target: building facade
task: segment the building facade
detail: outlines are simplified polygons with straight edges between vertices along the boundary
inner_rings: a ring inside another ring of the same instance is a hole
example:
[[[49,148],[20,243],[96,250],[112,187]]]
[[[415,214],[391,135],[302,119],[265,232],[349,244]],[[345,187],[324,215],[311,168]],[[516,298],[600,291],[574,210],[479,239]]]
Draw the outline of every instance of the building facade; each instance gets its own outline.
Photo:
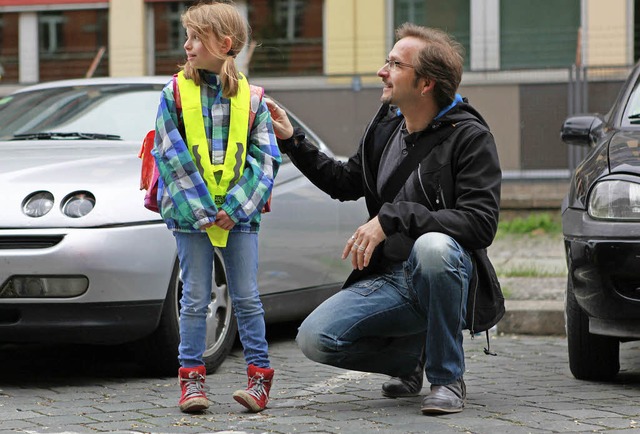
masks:
[[[634,0],[451,0],[445,2],[434,0],[237,0],[236,4],[244,11],[252,28],[253,43],[245,52],[249,73],[255,76],[310,75],[373,75],[394,41],[394,29],[403,22],[409,21],[445,29],[454,35],[466,48],[466,71],[506,71],[528,69],[564,68],[575,62],[593,65],[628,65],[638,58],[638,43],[634,41],[636,22]],[[4,68],[3,81],[27,83],[88,75],[148,75],[172,73],[183,58],[184,33],[179,20],[181,12],[196,1],[156,0],[0,0],[0,62]]]
[[[380,79],[375,75],[393,44],[395,27],[406,21],[442,28],[453,34],[466,50],[465,70],[461,91],[487,118],[495,135],[503,168],[508,172],[567,169],[567,147],[559,141],[558,129],[568,112],[569,72],[572,64],[600,67],[630,65],[640,57],[640,44],[636,37],[640,14],[640,0],[235,0],[252,27],[252,42],[238,57],[242,70],[300,116],[341,154],[348,155],[355,148],[363,128],[380,98]],[[20,85],[65,78],[105,76],[170,75],[184,59],[184,31],[180,24],[180,13],[198,1],[156,0],[0,0],[0,83]],[[619,87],[620,77],[604,75],[589,103],[589,111],[605,111]]]

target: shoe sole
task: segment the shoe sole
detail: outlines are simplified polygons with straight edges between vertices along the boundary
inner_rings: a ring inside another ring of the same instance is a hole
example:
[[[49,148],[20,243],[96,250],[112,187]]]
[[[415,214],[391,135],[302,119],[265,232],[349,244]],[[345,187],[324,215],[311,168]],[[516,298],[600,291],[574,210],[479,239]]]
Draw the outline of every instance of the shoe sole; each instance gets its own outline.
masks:
[[[233,399],[237,402],[242,405],[250,411],[255,413],[260,412],[266,408],[266,405],[264,408],[259,406],[253,399],[250,395],[247,394],[243,391],[238,391],[233,394]]]
[[[200,412],[209,408],[209,402],[204,398],[195,398],[185,402],[179,405],[180,410],[185,413],[191,413]]]
[[[418,392],[414,393],[400,394],[396,394],[385,392],[384,389],[382,392],[382,396],[389,398],[395,398],[414,397],[418,396],[421,394]]]
[[[449,414],[458,413],[463,411],[464,407],[460,408],[453,409],[449,409],[437,407],[424,407],[420,409],[423,415],[428,415]]]

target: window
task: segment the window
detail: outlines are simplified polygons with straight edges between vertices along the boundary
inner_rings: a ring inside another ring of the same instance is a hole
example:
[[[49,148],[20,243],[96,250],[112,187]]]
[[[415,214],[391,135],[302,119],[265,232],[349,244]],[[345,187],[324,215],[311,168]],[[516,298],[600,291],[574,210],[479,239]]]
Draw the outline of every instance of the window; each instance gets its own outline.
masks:
[[[501,69],[537,68],[556,67],[567,67],[574,63],[576,56],[577,37],[580,24],[580,0],[538,0],[534,2],[527,0],[501,0],[500,5],[500,49]]]
[[[252,38],[256,44],[249,62],[249,69],[252,75],[306,74],[321,74],[323,70],[322,36],[323,32],[322,12],[323,0],[250,0],[248,4],[249,23],[252,29]]]
[[[19,13],[2,13],[0,16],[0,69],[2,72],[1,82],[17,82],[18,78],[18,41]]]
[[[186,39],[185,30],[182,26],[181,21],[181,15],[186,9],[196,2],[190,1],[175,1],[173,2],[159,2],[150,4],[153,9],[155,36],[155,73],[159,75],[172,75],[178,71],[177,65],[186,61],[185,54],[183,46]]]
[[[304,0],[277,0],[274,11],[277,28],[281,30],[283,38],[292,41],[301,35],[301,29],[304,7]]]
[[[68,10],[62,11],[46,11],[38,13],[39,51],[39,76],[41,81],[69,78],[76,78],[85,76],[92,69],[94,59],[97,63],[92,71],[92,76],[108,76],[108,57],[101,48],[106,47],[108,42],[108,9],[99,9]]]
[[[65,22],[65,17],[61,14],[63,13],[55,11],[57,12],[41,12],[38,18],[39,24],[40,50],[41,54],[53,54],[62,51],[64,48],[63,25]]]
[[[470,0],[449,0],[445,1],[435,0],[395,0],[394,5],[394,24],[395,29],[405,22],[411,22],[417,24],[441,29],[452,35],[465,49],[465,53],[464,57],[465,61],[464,67],[468,70],[469,64],[470,30]]]

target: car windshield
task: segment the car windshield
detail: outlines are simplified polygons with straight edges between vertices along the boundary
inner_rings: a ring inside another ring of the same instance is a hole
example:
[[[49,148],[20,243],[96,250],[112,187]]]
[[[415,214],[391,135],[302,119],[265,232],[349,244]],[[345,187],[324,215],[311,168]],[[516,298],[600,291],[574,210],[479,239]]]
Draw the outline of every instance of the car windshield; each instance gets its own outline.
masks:
[[[0,99],[0,140],[29,140],[70,139],[86,140],[96,139],[141,141],[149,130],[153,129],[162,86],[158,84],[104,84],[61,87],[29,91],[8,96]]]

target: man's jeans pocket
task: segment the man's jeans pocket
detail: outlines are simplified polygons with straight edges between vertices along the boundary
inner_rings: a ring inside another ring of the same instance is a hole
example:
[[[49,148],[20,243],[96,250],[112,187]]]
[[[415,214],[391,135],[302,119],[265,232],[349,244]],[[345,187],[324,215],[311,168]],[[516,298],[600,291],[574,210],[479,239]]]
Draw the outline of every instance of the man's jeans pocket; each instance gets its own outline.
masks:
[[[363,296],[367,296],[373,293],[381,287],[386,283],[385,279],[382,277],[376,277],[378,278],[368,279],[356,282],[347,288],[345,288],[349,290]]]

